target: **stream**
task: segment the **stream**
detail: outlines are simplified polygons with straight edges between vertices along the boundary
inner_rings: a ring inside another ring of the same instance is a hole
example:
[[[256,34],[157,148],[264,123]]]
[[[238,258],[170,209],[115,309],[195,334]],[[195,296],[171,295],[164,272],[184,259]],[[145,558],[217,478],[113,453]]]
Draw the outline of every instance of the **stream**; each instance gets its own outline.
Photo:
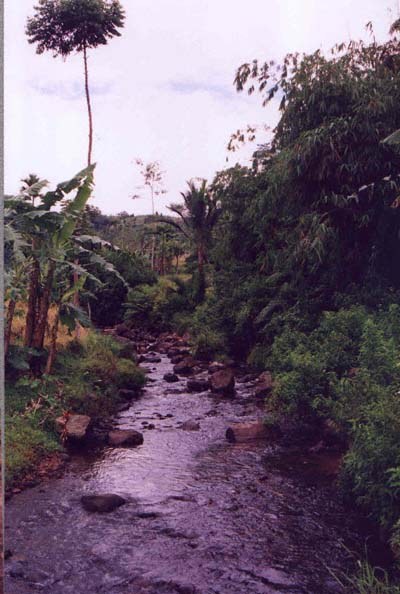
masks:
[[[228,424],[262,418],[263,410],[252,398],[252,384],[237,377],[235,398],[222,398],[209,392],[189,393],[186,388],[187,379],[181,377],[178,383],[167,383],[163,378],[173,367],[166,354],[160,354],[161,362],[141,364],[148,369],[149,382],[140,397],[113,419],[114,428],[142,430],[144,444],[134,448],[111,448],[73,453],[62,477],[49,480],[14,496],[6,505],[5,542],[12,555],[5,563],[5,593],[12,594],[39,592],[46,594],[237,594],[330,594],[346,592],[333,577],[354,569],[354,559],[348,550],[362,551],[368,531],[354,512],[341,502],[331,475],[329,463],[321,456],[302,456],[263,441],[233,444],[224,439]],[[129,501],[111,513],[96,514],[85,511],[80,502],[82,494],[117,493]],[[199,422],[199,430],[183,430],[179,425],[188,420]]]

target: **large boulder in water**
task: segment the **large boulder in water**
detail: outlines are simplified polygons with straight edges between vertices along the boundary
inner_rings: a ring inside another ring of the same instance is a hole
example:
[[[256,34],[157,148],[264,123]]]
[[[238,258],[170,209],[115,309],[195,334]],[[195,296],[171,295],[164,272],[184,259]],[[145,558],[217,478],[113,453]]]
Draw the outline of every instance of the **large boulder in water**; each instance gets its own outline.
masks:
[[[233,372],[231,369],[222,369],[212,374],[210,378],[210,383],[212,392],[221,394],[230,395],[234,393],[235,380]]]
[[[255,387],[255,396],[258,398],[264,398],[272,392],[274,385],[273,379],[271,374],[268,370],[258,376]]]
[[[196,364],[196,362],[193,357],[189,356],[184,358],[181,362],[177,363],[173,368],[174,373],[178,375],[189,375],[192,371]]]
[[[148,363],[158,363],[162,361],[161,357],[155,354],[150,354],[142,356],[141,361],[141,362]]]
[[[80,441],[84,440],[87,436],[88,431],[91,421],[90,417],[86,415],[75,414],[71,414],[66,417],[61,417],[56,420],[59,430],[63,431],[64,434],[67,439],[73,441]]]
[[[118,390],[118,395],[121,400],[128,401],[138,397],[139,393],[137,390],[133,390],[125,388],[122,388]]]
[[[117,447],[130,447],[140,445],[143,443],[143,434],[137,431],[133,430],[115,430],[108,433],[108,441],[109,445]]]
[[[116,494],[101,494],[97,495],[87,495],[81,497],[81,502],[86,511],[102,513],[106,512],[110,512],[117,508],[126,503],[126,499]]]
[[[208,390],[210,386],[208,379],[202,378],[192,378],[187,381],[187,388],[189,392],[203,392]]]
[[[267,432],[266,427],[262,421],[257,421],[250,423],[233,423],[226,431],[226,437],[228,441],[233,442],[244,442],[264,438],[267,436]]]
[[[167,350],[167,356],[171,359],[177,356],[186,356],[190,355],[190,353],[189,349],[185,348],[177,347],[176,346],[171,348]]]
[[[163,377],[164,380],[168,383],[174,383],[179,381],[179,379],[177,375],[173,373],[166,373]]]
[[[200,428],[200,424],[197,422],[193,420],[187,420],[182,424],[180,428],[186,431],[198,431]]]

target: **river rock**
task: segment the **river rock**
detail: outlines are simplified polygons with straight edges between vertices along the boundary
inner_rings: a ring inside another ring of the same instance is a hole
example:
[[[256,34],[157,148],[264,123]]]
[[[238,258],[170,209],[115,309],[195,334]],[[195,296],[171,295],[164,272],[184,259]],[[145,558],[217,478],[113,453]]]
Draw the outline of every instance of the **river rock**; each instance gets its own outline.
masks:
[[[147,355],[143,357],[142,362],[151,363],[157,363],[161,362],[162,358],[156,355]]]
[[[225,368],[225,366],[223,363],[215,361],[213,361],[208,367],[208,371],[211,375],[212,374]]]
[[[181,362],[177,363],[173,368],[174,373],[178,375],[189,375],[192,371],[196,364],[196,362],[193,357],[189,356],[184,358]]]
[[[197,431],[200,429],[200,425],[198,422],[191,420],[187,420],[182,424],[180,428],[187,431]]]
[[[200,378],[192,378],[194,379],[189,379],[187,382],[187,388],[189,392],[203,392],[208,390],[210,386],[210,382],[206,379]]]
[[[259,375],[256,381],[255,389],[254,393],[257,398],[264,398],[270,394],[273,389],[274,385],[271,373],[268,370]]]
[[[217,371],[211,375],[210,380],[211,390],[216,393],[225,394],[233,394],[234,390],[235,382],[233,371],[230,369],[222,369]]]
[[[119,389],[118,394],[119,398],[126,401],[132,400],[134,398],[138,395],[137,391],[129,389],[124,388],[120,388],[122,389]]]
[[[228,441],[233,442],[244,442],[263,438],[267,436],[267,431],[265,425],[260,421],[256,421],[251,423],[235,423],[230,426],[226,431],[226,437]]]
[[[185,356],[190,355],[190,351],[186,348],[178,347],[174,347],[169,349],[168,348],[167,355],[170,359],[177,356]]]
[[[131,405],[129,402],[124,402],[117,406],[116,411],[119,413],[123,412],[129,409]]]
[[[177,355],[173,357],[172,356],[170,360],[173,365],[175,365],[181,362],[187,356],[183,355]]]
[[[101,494],[97,495],[86,495],[81,497],[81,502],[85,510],[91,512],[100,512],[98,513],[110,512],[117,508],[126,503],[126,499],[118,495],[114,494]]]
[[[87,435],[88,429],[91,422],[91,418],[88,415],[72,414],[67,418],[65,425],[65,434],[68,439],[75,441],[80,441],[84,439]]]
[[[140,432],[133,430],[115,430],[108,433],[108,441],[109,445],[117,447],[125,447],[141,445],[143,442],[143,436]]]
[[[163,378],[167,383],[171,383],[178,382],[179,380],[178,376],[176,374],[172,373],[166,373],[163,377]]]
[[[118,337],[118,336],[128,338],[132,337],[131,336],[132,331],[131,330],[125,323],[120,323],[122,324],[117,324],[114,328],[114,335]]]

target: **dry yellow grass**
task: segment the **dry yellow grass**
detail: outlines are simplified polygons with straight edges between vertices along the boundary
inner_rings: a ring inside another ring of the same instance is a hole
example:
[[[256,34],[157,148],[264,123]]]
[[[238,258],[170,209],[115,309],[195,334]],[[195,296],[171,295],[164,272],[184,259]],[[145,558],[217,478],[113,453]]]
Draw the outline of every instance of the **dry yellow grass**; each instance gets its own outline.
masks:
[[[27,308],[26,303],[18,303],[16,307],[15,313],[12,326],[12,335],[11,344],[21,344],[23,341],[25,326],[25,320]],[[57,342],[57,348],[64,348],[75,338],[74,334],[69,334],[68,328],[60,323],[59,328]],[[53,306],[49,309],[48,322],[45,339],[45,346],[49,345],[49,330],[53,324],[55,313],[55,307]],[[82,340],[86,338],[89,332],[87,328],[81,328],[79,335],[79,339]],[[5,305],[7,308],[7,303]]]

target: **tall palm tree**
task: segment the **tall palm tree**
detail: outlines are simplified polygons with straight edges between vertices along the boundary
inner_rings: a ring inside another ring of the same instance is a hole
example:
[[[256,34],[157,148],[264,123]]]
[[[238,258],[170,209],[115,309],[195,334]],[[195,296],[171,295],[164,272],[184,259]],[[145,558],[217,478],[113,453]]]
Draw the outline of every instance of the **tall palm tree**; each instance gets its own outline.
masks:
[[[196,251],[199,281],[199,300],[204,299],[205,280],[204,266],[207,260],[207,251],[211,238],[213,228],[217,221],[221,211],[219,204],[215,197],[207,186],[206,180],[202,179],[198,187],[194,180],[187,182],[189,190],[181,193],[183,200],[183,204],[172,204],[167,208],[179,217],[179,222],[168,219],[162,219],[178,229],[182,234],[186,236]]]

